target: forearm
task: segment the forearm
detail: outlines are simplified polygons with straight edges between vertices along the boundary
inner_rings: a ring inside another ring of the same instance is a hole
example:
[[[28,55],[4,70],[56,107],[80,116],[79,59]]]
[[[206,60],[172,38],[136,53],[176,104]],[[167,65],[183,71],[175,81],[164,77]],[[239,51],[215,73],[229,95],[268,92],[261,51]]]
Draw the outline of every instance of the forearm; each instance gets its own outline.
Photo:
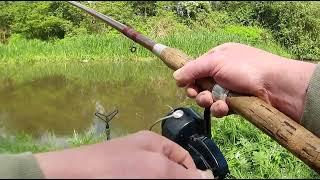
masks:
[[[0,155],[0,178],[5,179],[40,179],[44,178],[44,177],[40,168],[34,156],[30,153],[24,153],[22,154],[4,154]]]

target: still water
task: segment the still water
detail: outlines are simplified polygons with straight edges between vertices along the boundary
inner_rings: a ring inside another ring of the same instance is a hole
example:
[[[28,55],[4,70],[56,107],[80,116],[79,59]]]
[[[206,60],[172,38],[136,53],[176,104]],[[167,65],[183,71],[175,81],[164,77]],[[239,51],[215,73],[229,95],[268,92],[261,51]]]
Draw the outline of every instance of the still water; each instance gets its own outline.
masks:
[[[185,95],[183,89],[177,88],[172,80],[156,85],[151,84],[146,87],[132,82],[114,83],[110,84],[106,83],[80,83],[69,80],[62,76],[52,76],[17,85],[15,85],[9,81],[2,82],[0,88],[0,128],[3,132],[11,134],[22,132],[38,137],[49,131],[54,133],[57,136],[71,136],[74,131],[79,132],[84,132],[92,129],[100,134],[104,129],[104,123],[93,114],[97,111],[106,114],[118,108],[119,112],[110,123],[111,133],[113,137],[136,132],[144,129],[148,129],[151,124],[158,119],[164,116],[171,110],[170,107],[175,108],[191,101]],[[159,126],[156,126],[155,131],[159,131]]]

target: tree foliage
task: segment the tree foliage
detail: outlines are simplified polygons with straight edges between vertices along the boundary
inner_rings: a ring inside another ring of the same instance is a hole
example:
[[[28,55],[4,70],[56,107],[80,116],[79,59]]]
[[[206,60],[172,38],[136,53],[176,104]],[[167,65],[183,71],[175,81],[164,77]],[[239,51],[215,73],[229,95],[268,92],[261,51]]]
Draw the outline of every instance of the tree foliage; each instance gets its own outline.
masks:
[[[270,31],[273,37],[281,44],[295,54],[297,58],[314,59],[320,59],[320,2],[287,2],[265,1],[261,2],[257,1],[149,1],[82,1],[82,3],[125,24],[135,27],[137,30],[150,35],[160,36],[177,31],[181,31],[202,29],[206,29],[213,32],[219,28],[223,28],[227,25],[258,26]],[[27,38],[34,39],[48,40],[70,36],[75,36],[81,34],[106,33],[116,33],[113,29],[104,23],[65,2],[53,1],[49,2],[33,1],[5,1],[0,3],[0,39],[3,43],[12,34],[20,34]]]

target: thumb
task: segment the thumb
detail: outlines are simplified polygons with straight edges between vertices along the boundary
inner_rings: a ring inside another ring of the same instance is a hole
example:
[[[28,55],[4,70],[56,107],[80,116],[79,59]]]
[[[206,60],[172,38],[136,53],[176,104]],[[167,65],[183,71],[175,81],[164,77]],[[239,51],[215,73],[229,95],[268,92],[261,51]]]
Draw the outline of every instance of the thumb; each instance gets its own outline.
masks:
[[[194,83],[195,80],[198,79],[206,77],[212,76],[212,71],[213,73],[216,66],[214,54],[209,54],[200,57],[197,59],[189,62],[185,65],[173,73],[173,76],[176,81],[178,86],[183,87],[189,84]]]

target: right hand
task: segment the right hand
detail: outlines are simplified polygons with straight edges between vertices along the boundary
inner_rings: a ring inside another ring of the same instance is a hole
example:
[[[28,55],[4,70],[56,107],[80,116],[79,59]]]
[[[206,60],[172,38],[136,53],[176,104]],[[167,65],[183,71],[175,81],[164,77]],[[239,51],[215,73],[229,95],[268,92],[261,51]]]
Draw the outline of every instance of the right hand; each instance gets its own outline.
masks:
[[[186,87],[187,95],[192,98],[196,98],[197,104],[202,107],[210,107],[211,111],[215,117],[221,117],[227,115],[229,110],[226,102],[219,100],[215,101],[212,96],[211,92],[207,90],[201,91],[195,84],[195,80],[206,77],[210,77],[221,86],[232,91],[237,93],[256,96],[267,102],[282,112],[296,121],[299,122],[303,114],[306,91],[316,65],[315,64],[289,59],[272,54],[262,50],[238,43],[226,43],[216,47],[195,60],[188,63],[186,65],[174,72],[174,77],[179,87]]]

